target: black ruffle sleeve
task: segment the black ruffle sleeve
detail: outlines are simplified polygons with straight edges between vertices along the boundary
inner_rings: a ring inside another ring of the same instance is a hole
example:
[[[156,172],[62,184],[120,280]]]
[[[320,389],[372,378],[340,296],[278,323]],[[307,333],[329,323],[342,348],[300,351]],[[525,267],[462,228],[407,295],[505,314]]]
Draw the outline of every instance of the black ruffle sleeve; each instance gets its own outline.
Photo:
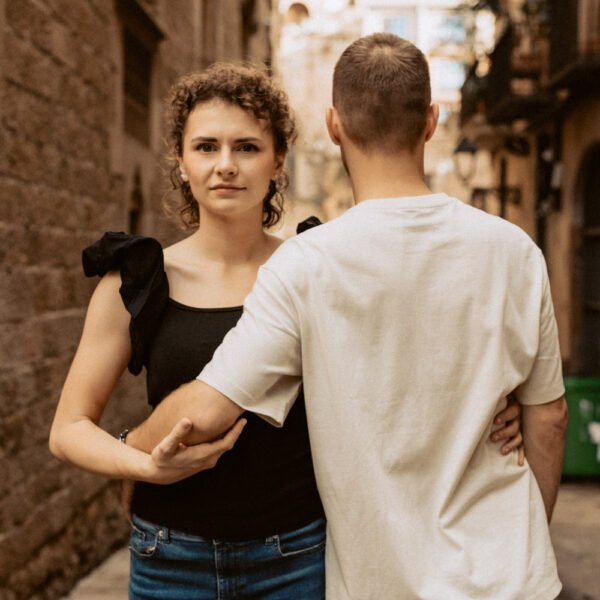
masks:
[[[299,234],[305,231],[314,227],[322,224],[319,218],[313,215],[297,224],[296,233]]]
[[[169,287],[164,267],[163,251],[159,242],[152,238],[126,234],[121,232],[107,232],[100,240],[83,250],[82,259],[85,275],[89,277],[97,275],[102,276],[111,270],[120,270],[122,282],[120,293],[127,311],[132,315],[129,328],[132,348],[131,358],[128,367],[129,371],[135,375],[139,374],[144,364],[151,341],[169,297]]]

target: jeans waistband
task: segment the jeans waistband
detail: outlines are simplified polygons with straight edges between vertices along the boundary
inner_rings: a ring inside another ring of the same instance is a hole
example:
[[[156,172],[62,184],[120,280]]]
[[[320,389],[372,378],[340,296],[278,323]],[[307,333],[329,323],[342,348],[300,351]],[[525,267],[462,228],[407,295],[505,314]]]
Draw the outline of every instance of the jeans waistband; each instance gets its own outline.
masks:
[[[160,539],[167,542],[172,538],[184,539],[193,542],[215,544],[235,544],[239,545],[255,543],[257,542],[269,544],[276,542],[280,535],[286,532],[275,533],[271,535],[247,540],[237,540],[233,541],[220,539],[208,538],[184,532],[147,521],[133,514],[132,519],[133,525],[142,530],[149,530]],[[320,518],[299,528],[297,530],[316,528],[325,526],[325,519]]]

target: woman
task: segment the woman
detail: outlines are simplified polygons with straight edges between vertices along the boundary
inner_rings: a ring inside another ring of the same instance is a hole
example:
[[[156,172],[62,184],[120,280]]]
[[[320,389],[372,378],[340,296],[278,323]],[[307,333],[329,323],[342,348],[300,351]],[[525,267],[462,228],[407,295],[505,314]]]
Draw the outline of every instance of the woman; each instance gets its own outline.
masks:
[[[180,215],[194,233],[163,251],[155,240],[111,233],[83,253],[86,273],[104,275],[93,295],[79,347],[63,389],[51,433],[51,450],[61,459],[105,475],[138,480],[132,500],[130,599],[218,598],[324,598],[324,519],[312,471],[302,393],[282,429],[274,428],[250,414],[242,435],[240,422],[223,439],[207,446],[207,459],[199,468],[206,469],[237,440],[234,448],[222,456],[216,467],[178,481],[182,473],[153,463],[152,458],[134,449],[123,434],[120,444],[97,426],[112,389],[126,366],[136,374],[146,366],[149,402],[154,407],[172,390],[198,374],[224,336],[241,315],[243,301],[253,285],[258,270],[282,241],[264,231],[279,220],[284,177],[283,164],[295,130],[285,96],[259,69],[219,64],[200,74],[181,79],[171,92],[169,127],[174,184],[181,192]],[[507,452],[521,444],[517,421],[496,433],[503,439],[514,436],[501,450]],[[519,414],[512,406],[500,415],[505,422]]]

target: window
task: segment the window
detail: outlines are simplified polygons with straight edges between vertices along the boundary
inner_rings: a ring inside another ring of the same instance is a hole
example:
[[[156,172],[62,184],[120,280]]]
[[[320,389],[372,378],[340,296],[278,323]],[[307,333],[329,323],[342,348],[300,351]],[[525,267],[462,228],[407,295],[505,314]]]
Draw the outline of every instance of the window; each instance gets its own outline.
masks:
[[[150,88],[152,56],[145,46],[125,27],[123,36],[124,58],[123,84],[124,98],[124,128],[127,133],[145,145],[149,145]]]
[[[214,0],[203,0],[202,5],[202,60],[205,67],[216,61],[216,35],[217,9]]]
[[[150,120],[152,65],[153,56],[159,42],[163,35],[153,22],[134,0],[117,0],[117,13],[120,17],[122,22],[123,72],[123,95],[124,131],[146,146],[150,143]]]

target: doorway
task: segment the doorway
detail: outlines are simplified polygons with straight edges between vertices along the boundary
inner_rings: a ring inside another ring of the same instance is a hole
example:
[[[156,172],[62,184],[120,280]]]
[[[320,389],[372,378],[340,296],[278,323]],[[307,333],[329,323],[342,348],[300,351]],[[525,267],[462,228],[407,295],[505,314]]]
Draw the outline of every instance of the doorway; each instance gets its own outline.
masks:
[[[572,340],[573,358],[570,369],[574,374],[584,376],[600,376],[600,142],[589,149],[582,160],[577,180],[576,197],[577,210],[574,223],[573,306]]]

